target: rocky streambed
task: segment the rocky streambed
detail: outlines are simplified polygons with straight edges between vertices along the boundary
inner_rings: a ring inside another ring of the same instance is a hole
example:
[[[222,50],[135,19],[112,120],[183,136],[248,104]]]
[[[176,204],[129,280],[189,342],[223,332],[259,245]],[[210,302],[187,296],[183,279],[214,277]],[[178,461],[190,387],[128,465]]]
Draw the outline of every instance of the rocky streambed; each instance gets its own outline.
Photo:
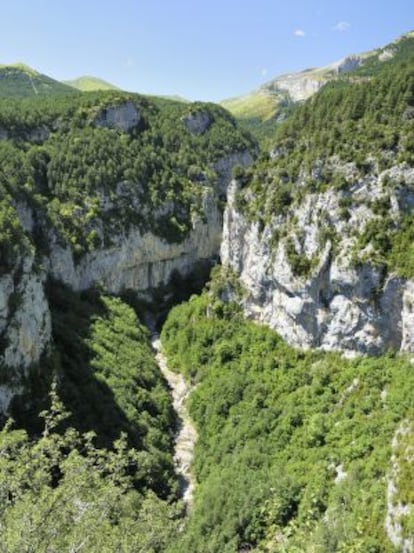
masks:
[[[180,478],[182,491],[182,497],[188,508],[192,505],[195,484],[195,480],[191,470],[195,444],[197,439],[197,433],[189,415],[186,405],[186,401],[191,391],[191,386],[187,383],[182,375],[171,371],[168,367],[166,356],[162,353],[162,347],[159,334],[154,333],[151,338],[151,342],[155,355],[158,364],[162,373],[170,386],[173,402],[173,407],[177,413],[179,422],[175,439],[175,450],[174,459],[177,472]]]

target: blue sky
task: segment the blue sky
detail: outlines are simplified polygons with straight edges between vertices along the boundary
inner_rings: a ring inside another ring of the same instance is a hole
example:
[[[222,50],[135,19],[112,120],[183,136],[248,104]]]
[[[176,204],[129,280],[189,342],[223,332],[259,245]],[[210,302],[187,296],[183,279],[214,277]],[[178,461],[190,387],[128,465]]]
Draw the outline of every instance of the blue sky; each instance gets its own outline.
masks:
[[[85,74],[99,76],[127,90],[158,94],[178,94],[188,98],[214,101],[246,93],[273,77],[283,73],[326,64],[350,53],[359,53],[387,43],[403,33],[414,29],[414,2],[410,0],[329,0],[208,0],[201,2],[197,0],[1,0],[0,63],[24,62],[38,70],[60,80],[73,78]]]

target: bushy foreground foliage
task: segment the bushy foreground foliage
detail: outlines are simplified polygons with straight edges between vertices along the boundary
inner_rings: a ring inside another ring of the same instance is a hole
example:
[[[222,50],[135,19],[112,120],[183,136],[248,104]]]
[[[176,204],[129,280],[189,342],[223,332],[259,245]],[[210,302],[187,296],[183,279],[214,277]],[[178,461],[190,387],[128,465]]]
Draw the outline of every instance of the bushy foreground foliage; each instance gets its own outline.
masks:
[[[68,415],[54,388],[51,393],[51,408],[43,413],[44,428],[37,440],[31,440],[23,430],[13,430],[10,422],[0,433],[0,551],[6,553],[44,553],[65,552],[112,553],[116,551],[124,553],[162,553],[177,530],[177,506],[161,500],[152,492],[138,491],[134,485],[134,474],[139,470],[141,461],[139,452],[128,448],[125,436],[121,436],[115,443],[113,450],[97,449],[94,444],[94,432],[83,434],[71,427],[63,431],[61,424]]]
[[[400,422],[414,416],[414,373],[409,360],[391,354],[376,358],[343,359],[339,355],[297,351],[287,345],[272,331],[243,319],[236,306],[221,301],[220,296],[209,292],[172,310],[163,329],[162,338],[171,365],[198,384],[190,399],[190,410],[199,431],[194,468],[197,480],[195,504],[186,533],[173,552],[189,551],[200,553],[231,553],[254,550],[291,553],[320,551],[324,553],[353,552],[390,553],[394,550],[385,533],[387,475],[391,469],[391,441]],[[400,499],[405,493],[406,481],[398,490]]]
[[[47,390],[51,379],[57,378],[61,400],[71,413],[63,426],[71,426],[84,433],[92,431],[96,434],[95,444],[99,447],[111,449],[122,432],[126,437],[128,445],[139,451],[139,465],[134,473],[134,480],[139,489],[151,489],[161,497],[166,498],[177,493],[178,488],[173,466],[173,436],[176,420],[167,386],[154,359],[149,340],[149,333],[139,322],[134,310],[119,299],[103,295],[97,289],[78,294],[56,282],[48,284],[48,295],[52,316],[53,343],[50,355],[45,358],[38,371],[33,371],[24,396],[15,402],[14,411],[17,423],[36,435],[41,430],[36,414],[47,405]]]

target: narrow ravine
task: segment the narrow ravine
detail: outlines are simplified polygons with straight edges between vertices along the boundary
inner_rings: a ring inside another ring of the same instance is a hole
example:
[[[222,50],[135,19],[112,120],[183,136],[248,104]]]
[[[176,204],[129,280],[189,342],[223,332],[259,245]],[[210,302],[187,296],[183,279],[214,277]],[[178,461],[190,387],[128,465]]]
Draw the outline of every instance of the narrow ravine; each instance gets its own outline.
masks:
[[[159,334],[154,333],[151,338],[151,343],[155,353],[155,357],[162,373],[166,379],[170,387],[173,400],[173,406],[178,415],[179,423],[175,439],[175,450],[174,459],[177,472],[180,478],[182,491],[182,497],[188,508],[192,506],[195,481],[191,469],[195,444],[197,439],[197,432],[192,422],[185,404],[187,398],[191,392],[191,388],[182,375],[174,372],[169,369],[167,363],[167,359],[163,353]]]

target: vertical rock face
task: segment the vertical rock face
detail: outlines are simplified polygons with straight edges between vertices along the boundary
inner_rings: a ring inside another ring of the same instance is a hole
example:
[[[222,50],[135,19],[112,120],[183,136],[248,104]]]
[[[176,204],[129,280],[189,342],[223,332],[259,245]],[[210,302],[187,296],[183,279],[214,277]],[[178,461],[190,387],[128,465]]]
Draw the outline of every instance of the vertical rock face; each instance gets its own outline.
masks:
[[[183,118],[183,122],[188,131],[196,135],[200,135],[205,133],[211,124],[212,122],[211,116],[207,113],[202,111],[197,112],[188,114]]]
[[[297,102],[303,101],[305,100],[317,92],[326,83],[323,81],[315,79],[317,78],[306,77],[301,74],[298,75],[295,74],[291,75],[287,75],[277,79],[277,89],[284,91],[288,93],[292,101]]]
[[[408,281],[405,285],[402,300],[403,307],[401,320],[402,326],[402,338],[401,349],[404,351],[414,351],[414,282]]]
[[[238,152],[225,157],[217,161],[211,168],[217,173],[217,182],[216,189],[220,197],[227,197],[228,188],[231,181],[233,168],[238,165],[247,168],[253,163],[253,158],[251,153],[247,151],[243,152]]]
[[[310,193],[293,210],[289,217],[285,214],[275,215],[272,221],[262,230],[257,223],[248,221],[236,208],[235,197],[238,189],[234,183],[230,190],[228,205],[225,212],[221,257],[223,264],[233,268],[247,291],[244,308],[247,315],[270,326],[291,344],[302,348],[317,347],[326,350],[340,350],[350,353],[378,353],[390,347],[414,352],[414,284],[392,274],[386,275],[380,267],[369,261],[369,250],[365,261],[355,263],[353,259],[356,237],[364,231],[366,223],[375,216],[369,206],[370,199],[383,197],[382,178],[368,176],[355,183],[351,196],[358,199],[349,209],[346,219],[340,217],[341,193],[333,189],[320,193]],[[400,190],[389,198],[394,217],[398,218],[401,205],[409,202],[409,192]],[[309,270],[304,274],[296,273],[289,255],[293,244],[295,256],[308,261]],[[410,183],[414,172],[406,167],[391,170]],[[336,238],[322,239],[326,227],[331,229]],[[274,236],[275,228],[283,236],[275,243]]]
[[[137,126],[140,120],[140,115],[134,104],[130,101],[129,101],[122,104],[105,108],[99,113],[95,119],[95,125],[98,127],[102,127],[116,129],[126,132],[128,132]]]
[[[203,217],[193,217],[193,227],[186,239],[180,243],[169,243],[150,232],[141,233],[136,227],[127,233],[114,236],[110,247],[98,249],[86,255],[76,264],[70,247],[61,246],[55,241],[52,245],[48,261],[48,271],[55,278],[67,284],[76,290],[86,289],[99,282],[108,292],[116,294],[127,288],[140,292],[166,284],[175,270],[184,276],[190,273],[198,261],[211,259],[219,254],[222,232],[222,216],[218,208],[215,196],[206,190],[203,201]]]
[[[3,347],[0,358],[0,365],[6,366],[9,371],[15,369],[15,374],[7,374],[7,385],[2,383],[0,387],[0,412],[5,412],[12,398],[20,389],[21,370],[25,371],[34,363],[38,361],[51,339],[51,324],[49,308],[44,291],[45,272],[35,270],[33,256],[27,254],[25,258],[19,259],[13,271],[0,277],[0,335]]]

